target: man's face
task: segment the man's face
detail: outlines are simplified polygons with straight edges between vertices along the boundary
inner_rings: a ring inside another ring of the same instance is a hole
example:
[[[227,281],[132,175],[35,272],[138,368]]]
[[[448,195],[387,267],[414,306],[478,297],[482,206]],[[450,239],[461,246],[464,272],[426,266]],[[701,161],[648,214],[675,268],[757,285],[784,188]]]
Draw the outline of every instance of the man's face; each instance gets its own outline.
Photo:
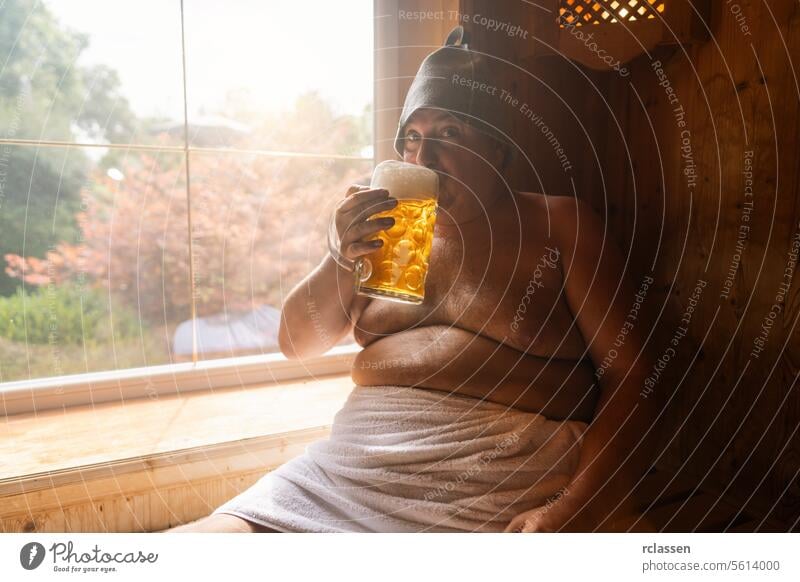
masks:
[[[439,206],[458,214],[460,209],[469,207],[493,193],[489,192],[498,181],[497,172],[492,166],[499,168],[502,158],[502,151],[494,140],[453,116],[443,111],[432,109],[420,109],[411,116],[405,126],[403,158],[404,162],[425,166],[439,173],[440,181]]]

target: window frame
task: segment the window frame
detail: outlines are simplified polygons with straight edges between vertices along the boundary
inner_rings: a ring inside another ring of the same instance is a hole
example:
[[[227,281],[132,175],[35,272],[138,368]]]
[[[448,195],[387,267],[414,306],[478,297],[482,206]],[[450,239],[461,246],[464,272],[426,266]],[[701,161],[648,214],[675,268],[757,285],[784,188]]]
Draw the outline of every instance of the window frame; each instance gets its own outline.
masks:
[[[157,398],[163,395],[268,383],[349,372],[356,354],[362,348],[353,344],[335,347],[321,356],[300,360],[289,360],[279,352],[264,354],[205,359],[194,350],[189,362],[44,377],[0,383],[0,397],[3,403],[2,415],[6,416],[137,398]],[[0,147],[73,148],[99,148],[183,153],[188,174],[188,161],[192,153],[218,153],[232,155],[256,155],[280,158],[292,157],[328,160],[345,160],[371,162],[374,167],[377,157],[377,127],[374,122],[377,95],[373,89],[373,128],[371,157],[335,154],[204,147],[190,145],[186,86],[184,14],[181,10],[181,51],[184,65],[181,71],[184,97],[183,115],[184,135],[181,145],[111,144],[70,141],[0,138]],[[196,333],[194,278],[190,272],[192,308],[190,320]],[[192,194],[191,182],[187,179],[186,190],[187,203],[191,210]],[[187,247],[192,250],[192,231],[189,223],[187,230]],[[377,63],[373,62],[373,87],[377,72]],[[376,31],[373,27],[373,36],[377,42]]]

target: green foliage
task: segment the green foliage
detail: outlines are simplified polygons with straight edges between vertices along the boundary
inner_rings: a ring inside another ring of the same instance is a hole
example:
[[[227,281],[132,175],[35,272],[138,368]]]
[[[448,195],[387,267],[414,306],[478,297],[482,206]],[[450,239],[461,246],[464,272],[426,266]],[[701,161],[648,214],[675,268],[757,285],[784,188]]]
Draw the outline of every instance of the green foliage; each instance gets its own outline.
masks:
[[[49,247],[63,241],[75,241],[78,236],[75,214],[79,209],[79,198],[77,194],[86,179],[86,160],[81,150],[67,149],[18,147],[9,149],[6,165],[0,167],[0,172],[5,171],[5,175],[0,175],[0,193],[4,194],[0,211],[0,246],[4,252],[30,256],[43,256]],[[0,295],[10,295],[16,288],[19,282],[9,278],[0,270]]]
[[[128,141],[135,125],[135,119],[126,100],[120,94],[120,83],[115,71],[105,66],[75,66],[80,55],[89,44],[88,36],[64,28],[44,4],[35,0],[6,0],[0,4],[0,106],[0,137],[31,139],[39,138],[75,142],[77,131],[97,141]],[[4,253],[11,252],[28,256],[43,256],[49,247],[63,241],[74,241],[79,233],[74,217],[80,203],[79,192],[88,175],[89,161],[80,149],[22,147],[0,147],[0,244]],[[19,284],[0,270],[0,295],[10,295]]]
[[[0,336],[14,341],[41,344],[76,345],[85,343],[92,345],[98,342],[109,342],[113,333],[114,340],[121,340],[138,337],[140,333],[136,315],[116,302],[110,307],[107,293],[99,289],[87,289],[71,284],[54,286],[42,286],[32,292],[24,293],[21,287],[11,297],[0,297]]]

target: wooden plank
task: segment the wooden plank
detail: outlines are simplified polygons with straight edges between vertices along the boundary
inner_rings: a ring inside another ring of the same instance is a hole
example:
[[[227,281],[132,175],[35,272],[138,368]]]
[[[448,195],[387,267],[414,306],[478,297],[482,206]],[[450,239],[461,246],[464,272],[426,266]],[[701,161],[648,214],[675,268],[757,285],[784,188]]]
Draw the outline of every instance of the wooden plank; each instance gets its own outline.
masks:
[[[754,25],[754,48],[763,71],[763,77],[750,51],[755,71],[747,91],[751,95],[753,121],[751,133],[756,154],[754,165],[756,194],[761,198],[753,229],[760,237],[743,271],[742,291],[755,288],[755,300],[745,316],[740,361],[744,364],[774,301],[786,267],[789,247],[800,220],[800,168],[797,163],[798,131],[800,124],[800,104],[795,75],[800,74],[798,67],[800,24],[796,3],[770,2],[768,11],[764,4],[759,4]],[[800,347],[797,341],[797,328],[791,333],[800,301],[800,280],[795,272],[781,310],[770,332],[766,349],[748,370],[749,391],[735,399],[735,416],[740,419],[731,453],[737,459],[726,464],[731,473],[723,476],[742,499],[751,498],[750,503],[765,513],[778,503],[770,517],[791,524],[800,514],[800,494],[794,483],[800,470],[800,435],[796,430],[800,420],[800,404],[796,385]],[[776,361],[777,365],[772,377],[766,378]]]
[[[645,517],[651,521],[659,531],[674,532],[721,531],[732,519],[737,511],[716,495],[709,493],[703,493],[692,497],[687,501],[677,501],[654,509],[645,513]],[[708,511],[713,506],[710,512]]]
[[[728,5],[713,2],[712,32],[715,40],[692,46],[687,52],[659,50],[654,56],[664,64],[671,83],[683,104],[701,182],[691,199],[682,186],[680,143],[671,106],[655,79],[648,58],[632,64],[630,82],[637,88],[652,117],[665,169],[667,237],[661,242],[656,284],[647,300],[667,304],[665,319],[657,323],[654,350],[663,349],[676,327],[671,322],[686,308],[686,297],[700,276],[710,282],[695,312],[689,335],[683,339],[678,354],[661,378],[660,387],[676,386],[719,306],[720,312],[709,341],[670,406],[664,432],[673,441],[661,464],[676,467],[687,461],[689,476],[735,494],[763,513],[778,501],[775,514],[790,524],[800,512],[798,488],[789,486],[800,468],[800,436],[794,430],[800,422],[800,399],[785,398],[796,380],[800,330],[790,334],[789,327],[800,307],[800,278],[794,277],[784,310],[771,331],[768,350],[748,368],[748,375],[731,395],[734,382],[745,369],[753,342],[773,301],[793,230],[800,218],[800,167],[796,162],[800,121],[795,73],[800,54],[800,18],[793,3],[784,0],[768,3],[777,21],[777,28],[763,2],[749,2],[744,12],[753,35],[745,37]],[[632,112],[630,97],[613,76],[609,76],[608,100],[622,119],[633,159],[638,201],[627,187],[608,187],[609,203],[623,210],[628,227],[635,212],[641,222],[633,238],[640,268],[653,248],[662,212],[657,203],[644,207],[649,197],[658,202],[659,168],[647,138],[651,131],[643,114]],[[742,169],[745,149],[754,149],[756,207],[750,223],[751,233],[728,303],[717,296],[735,251],[737,231],[741,222],[744,183]],[[630,174],[624,148],[609,130],[603,172],[613,178]],[[688,248],[681,257],[682,234],[688,215],[690,198],[693,211]],[[764,379],[782,346],[788,347],[776,373],[765,386]],[[676,276],[676,284],[671,297],[661,297],[661,289]],[[763,80],[750,48],[752,41],[765,72]],[[747,145],[739,105],[741,100],[750,141]],[[729,352],[723,353],[731,336],[734,340]],[[709,272],[703,272],[712,250]],[[774,452],[785,450],[776,463]],[[716,229],[718,205],[722,213]],[[776,186],[779,192],[773,216]]]
[[[245,473],[224,475],[208,480],[186,482],[181,485],[169,488],[149,488],[134,494],[88,500],[83,503],[45,509],[37,509],[8,516],[0,515],[0,532],[12,533],[41,532],[146,532],[159,531],[196,520],[207,515],[221,504],[252,485],[265,473],[262,469]]]
[[[654,508],[665,504],[684,500],[691,496],[696,490],[696,485],[684,477],[675,477],[672,473],[664,471],[656,471],[646,476],[636,491],[637,502],[637,509],[643,511],[649,508]]]
[[[789,528],[776,523],[759,519],[753,519],[751,520],[746,520],[728,528],[725,532],[736,533],[787,533]]]
[[[759,531],[759,520],[747,520],[745,522],[735,526],[727,528],[726,532],[737,533],[755,533]]]

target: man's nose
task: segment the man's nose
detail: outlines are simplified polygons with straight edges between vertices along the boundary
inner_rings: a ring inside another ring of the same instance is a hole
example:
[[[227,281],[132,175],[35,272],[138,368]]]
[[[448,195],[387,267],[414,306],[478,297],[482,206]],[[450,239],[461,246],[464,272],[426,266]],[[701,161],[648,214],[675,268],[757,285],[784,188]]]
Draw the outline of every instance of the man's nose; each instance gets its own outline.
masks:
[[[438,159],[438,144],[433,141],[429,138],[422,137],[417,152],[416,160],[418,164],[428,168],[433,168],[437,165]]]

